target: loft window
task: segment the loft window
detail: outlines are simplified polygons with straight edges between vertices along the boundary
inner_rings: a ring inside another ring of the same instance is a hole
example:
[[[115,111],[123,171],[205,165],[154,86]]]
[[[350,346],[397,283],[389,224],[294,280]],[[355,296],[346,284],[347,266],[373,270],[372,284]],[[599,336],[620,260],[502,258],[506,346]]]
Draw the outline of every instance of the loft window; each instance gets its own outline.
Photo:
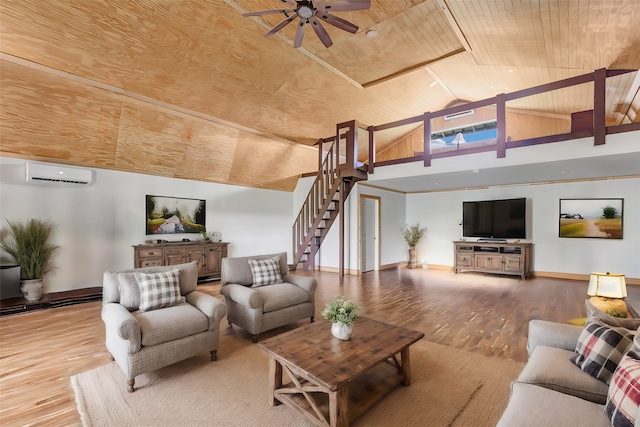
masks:
[[[461,134],[465,143],[488,140],[497,138],[497,123],[496,119],[491,121],[442,130],[432,132],[431,136],[432,144],[454,145],[459,141],[453,141],[456,139],[456,135]]]

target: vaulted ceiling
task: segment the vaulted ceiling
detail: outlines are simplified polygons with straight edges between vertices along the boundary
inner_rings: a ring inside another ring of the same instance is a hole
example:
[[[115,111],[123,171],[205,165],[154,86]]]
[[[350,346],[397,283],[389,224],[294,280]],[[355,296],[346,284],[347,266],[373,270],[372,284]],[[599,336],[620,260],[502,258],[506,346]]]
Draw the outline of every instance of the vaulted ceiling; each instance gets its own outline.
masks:
[[[474,101],[590,72],[599,68],[639,69],[640,61],[640,0],[372,0],[369,10],[334,13],[360,27],[355,35],[325,24],[334,45],[326,49],[312,31],[307,31],[301,49],[292,48],[296,25],[290,24],[272,38],[262,36],[285,17],[280,14],[245,19],[240,13],[283,7],[279,0],[2,0],[0,7],[0,148],[2,155],[224,183],[292,191],[300,174],[316,170],[317,152],[312,143],[335,133],[335,124],[354,119],[365,125],[381,124],[437,110],[460,101]],[[536,97],[510,107],[525,113],[560,117],[589,108],[591,98],[573,90]],[[608,121],[636,120],[638,77],[634,75],[608,87],[608,95],[615,99]],[[401,135],[390,132],[378,140],[380,150],[397,142]]]

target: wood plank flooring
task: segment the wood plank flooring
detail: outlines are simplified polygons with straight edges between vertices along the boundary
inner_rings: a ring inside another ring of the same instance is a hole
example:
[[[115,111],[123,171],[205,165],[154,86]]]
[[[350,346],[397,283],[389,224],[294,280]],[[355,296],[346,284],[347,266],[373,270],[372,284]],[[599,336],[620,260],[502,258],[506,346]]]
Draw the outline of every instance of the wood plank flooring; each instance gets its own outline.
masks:
[[[523,281],[518,278],[470,273],[455,274],[449,271],[396,268],[390,270],[366,273],[361,276],[348,276],[342,280],[334,273],[319,272],[314,275],[318,281],[316,296],[316,321],[325,321],[320,313],[326,303],[341,293],[362,307],[361,315],[424,332],[427,340],[483,355],[524,361],[528,320],[533,319],[560,321],[585,316],[586,282],[539,278]],[[4,426],[33,425],[81,425],[70,381],[71,376],[110,362],[104,345],[105,335],[100,315],[101,302],[90,302],[81,304],[9,316],[0,318],[0,424]],[[250,340],[250,335],[236,327],[229,327],[224,318],[221,324],[221,335],[236,334]],[[199,285],[198,289],[220,298],[220,283],[216,281]],[[304,323],[299,323],[263,334],[261,338],[271,336]],[[629,286],[629,298],[639,299],[640,289]],[[218,357],[224,357],[225,348],[219,348]],[[357,321],[353,329],[357,334]]]

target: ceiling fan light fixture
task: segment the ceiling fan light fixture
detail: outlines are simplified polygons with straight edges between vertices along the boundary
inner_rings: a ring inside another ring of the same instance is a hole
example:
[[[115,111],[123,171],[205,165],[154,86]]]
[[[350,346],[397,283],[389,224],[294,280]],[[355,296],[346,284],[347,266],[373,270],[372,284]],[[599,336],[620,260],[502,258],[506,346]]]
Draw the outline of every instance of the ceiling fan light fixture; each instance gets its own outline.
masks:
[[[358,26],[328,12],[330,8],[336,11],[347,11],[364,10],[370,8],[371,0],[337,0],[333,2],[327,2],[327,0],[280,0],[293,8],[289,9],[276,9],[248,12],[243,12],[241,16],[252,17],[284,13],[285,19],[275,26],[263,36],[268,38],[278,32],[297,18],[300,20],[294,41],[294,48],[300,47],[304,36],[304,31],[305,25],[310,24],[321,42],[328,48],[333,44],[329,35],[322,25],[318,20],[318,18],[333,26],[356,35],[358,30]]]
[[[305,19],[307,19],[314,15],[314,10],[313,8],[309,6],[303,5],[298,8],[296,12],[299,17]]]
[[[378,31],[377,31],[373,29],[370,29],[365,32],[366,36],[370,38],[374,38],[378,36],[379,35]]]

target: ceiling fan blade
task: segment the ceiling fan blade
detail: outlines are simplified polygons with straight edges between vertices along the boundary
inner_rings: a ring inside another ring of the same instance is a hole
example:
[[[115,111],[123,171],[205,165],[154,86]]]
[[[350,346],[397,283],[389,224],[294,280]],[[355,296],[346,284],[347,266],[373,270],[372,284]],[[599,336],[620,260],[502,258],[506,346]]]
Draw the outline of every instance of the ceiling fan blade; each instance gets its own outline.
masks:
[[[345,31],[355,34],[358,31],[359,27],[350,22],[339,17],[334,15],[332,15],[327,12],[318,12],[315,16],[330,24]]]
[[[321,24],[314,15],[309,20],[315,32],[324,45],[328,48],[333,44],[331,39],[329,35]]]
[[[274,27],[268,32],[264,35],[265,38],[269,37],[276,33],[286,26],[288,24],[298,17],[297,15],[293,15],[291,16],[286,18]]]
[[[275,9],[273,10],[265,10],[261,11],[249,12],[242,13],[242,16],[246,17],[257,16],[268,15],[272,14],[285,13],[293,13],[295,9]]]
[[[371,0],[340,0],[342,1],[326,2],[318,2],[317,5],[318,10],[326,12],[327,11],[349,11],[362,10],[369,9],[371,5]]]
[[[306,20],[301,19],[298,25],[295,36],[294,43],[294,48],[299,48],[302,44],[302,42],[304,37],[305,29],[307,22]]]

